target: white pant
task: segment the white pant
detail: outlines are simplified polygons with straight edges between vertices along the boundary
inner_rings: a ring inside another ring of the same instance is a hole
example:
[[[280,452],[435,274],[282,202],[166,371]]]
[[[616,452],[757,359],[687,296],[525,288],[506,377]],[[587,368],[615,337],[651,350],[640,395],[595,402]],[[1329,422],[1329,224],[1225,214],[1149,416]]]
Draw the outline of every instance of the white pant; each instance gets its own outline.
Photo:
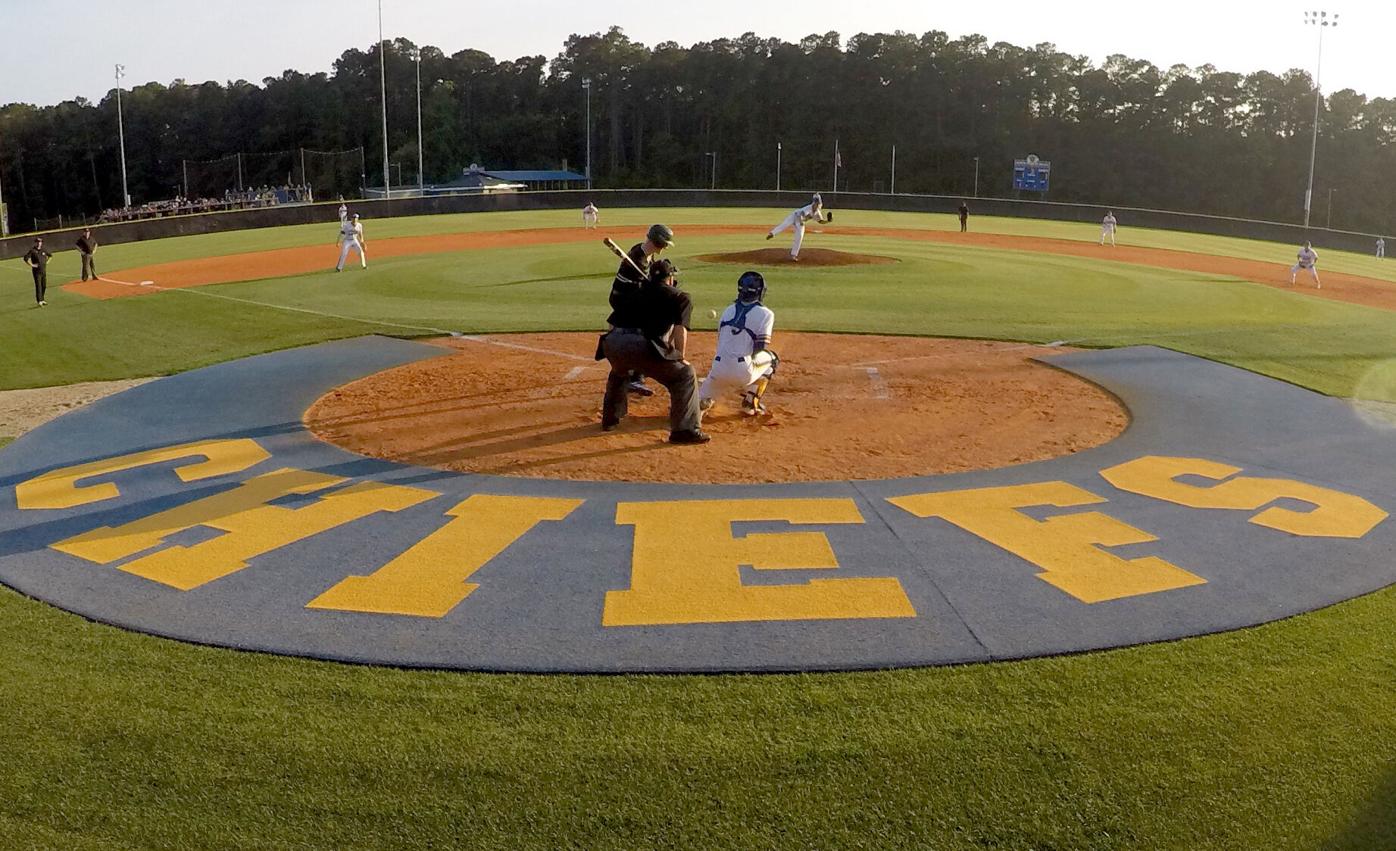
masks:
[[[794,231],[794,238],[791,248],[791,257],[797,258],[800,250],[805,229],[805,225],[798,211],[794,211],[770,232],[773,236],[793,227]]]
[[[583,213],[583,217],[584,227],[589,229],[591,228],[595,228],[598,218],[596,214],[587,213]]]
[[[746,390],[752,387],[759,379],[773,375],[772,356],[769,351],[761,351],[742,359],[728,358],[714,359],[709,372],[699,388],[699,400],[709,400],[714,398],[720,393],[735,390]]]
[[[1115,244],[1115,231],[1114,227],[1108,226],[1103,226],[1100,240],[1100,244],[1104,244],[1107,237],[1108,236],[1113,247]]]
[[[1379,258],[1383,258],[1385,254],[1385,246],[1386,245],[1382,244],[1377,247],[1375,256]]]
[[[366,255],[363,246],[356,237],[347,239],[342,242],[341,250],[336,269],[341,271],[351,250],[357,251],[362,268],[366,268]]]
[[[1300,264],[1295,264],[1291,269],[1291,282],[1293,283],[1298,272],[1303,268],[1307,268],[1310,273],[1313,280],[1317,283],[1319,282],[1319,277],[1317,271],[1316,266],[1305,267]]]

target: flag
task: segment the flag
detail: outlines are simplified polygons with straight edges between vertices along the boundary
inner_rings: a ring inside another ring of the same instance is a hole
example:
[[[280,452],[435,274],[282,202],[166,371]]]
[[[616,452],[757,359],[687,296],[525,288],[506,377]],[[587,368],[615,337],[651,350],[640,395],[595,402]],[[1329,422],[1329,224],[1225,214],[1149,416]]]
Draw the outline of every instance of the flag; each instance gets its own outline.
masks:
[[[842,167],[841,154],[836,149],[836,154],[835,163],[836,167]]]

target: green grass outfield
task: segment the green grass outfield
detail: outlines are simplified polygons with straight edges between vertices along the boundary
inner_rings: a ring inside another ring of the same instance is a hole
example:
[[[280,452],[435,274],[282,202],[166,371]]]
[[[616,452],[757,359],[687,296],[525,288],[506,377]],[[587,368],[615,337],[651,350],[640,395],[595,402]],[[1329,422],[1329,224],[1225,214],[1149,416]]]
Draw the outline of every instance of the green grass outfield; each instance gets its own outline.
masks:
[[[1316,613],[1241,632],[1153,646],[1028,662],[884,673],[748,677],[529,677],[393,671],[278,658],[188,646],[92,624],[4,590],[0,597],[0,847],[107,848],[273,847],[710,848],[1396,848],[1396,587]],[[1108,345],[1153,342],[1278,376],[1332,394],[1351,395],[1364,376],[1387,374],[1396,356],[1395,315],[1223,278],[1106,262],[883,239],[810,235],[808,245],[899,256],[896,266],[772,272],[770,300],[782,329],[958,335]],[[267,350],[367,332],[419,333],[374,321],[468,331],[597,328],[615,261],[598,246],[579,244],[384,260],[366,272],[326,273],[100,302],[57,291],[44,310],[30,309],[27,271],[16,262],[0,270],[0,388],[167,373]],[[245,232],[102,248],[103,269],[325,241],[328,267],[335,259],[330,226]],[[701,309],[730,300],[738,268],[693,262],[696,253],[765,247],[758,237],[683,238],[675,253]],[[369,221],[370,236],[569,225],[571,212]],[[603,211],[605,230],[627,244],[651,220],[772,223],[773,210]],[[1121,241],[1285,262],[1294,247],[1123,229]],[[972,218],[975,229],[1096,240],[1095,226]],[[847,225],[955,227],[954,218],[847,212]],[[1370,258],[1324,251],[1324,268],[1396,278]],[[248,300],[366,320],[297,313]],[[60,278],[72,255],[59,255],[52,276]]]

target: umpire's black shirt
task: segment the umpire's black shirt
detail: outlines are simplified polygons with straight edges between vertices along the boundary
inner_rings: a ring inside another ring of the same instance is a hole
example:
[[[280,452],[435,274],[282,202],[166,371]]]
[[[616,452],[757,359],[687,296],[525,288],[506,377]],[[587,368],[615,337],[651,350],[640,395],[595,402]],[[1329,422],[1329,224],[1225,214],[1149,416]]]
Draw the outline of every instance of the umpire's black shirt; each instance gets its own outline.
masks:
[[[614,311],[619,309],[619,303],[625,296],[633,294],[638,291],[645,275],[635,271],[628,262],[622,261],[615,276],[608,302]],[[648,274],[649,258],[644,252],[644,243],[640,242],[633,246],[626,254],[636,264],[643,273]],[[635,327],[633,326],[621,326],[614,320],[615,312],[607,322],[618,327]]]
[[[89,240],[87,237],[80,236],[75,243],[80,252],[84,254],[93,254],[97,245],[95,237]]]
[[[637,328],[653,343],[661,356],[668,360],[682,360],[681,356],[670,344],[669,336],[673,326],[678,325],[688,329],[691,322],[692,302],[689,295],[676,287],[658,282],[647,282],[627,293],[623,293],[611,317],[611,324],[618,328]]]
[[[46,271],[47,260],[53,255],[42,249],[32,248],[22,257],[26,262],[37,267],[37,271]]]

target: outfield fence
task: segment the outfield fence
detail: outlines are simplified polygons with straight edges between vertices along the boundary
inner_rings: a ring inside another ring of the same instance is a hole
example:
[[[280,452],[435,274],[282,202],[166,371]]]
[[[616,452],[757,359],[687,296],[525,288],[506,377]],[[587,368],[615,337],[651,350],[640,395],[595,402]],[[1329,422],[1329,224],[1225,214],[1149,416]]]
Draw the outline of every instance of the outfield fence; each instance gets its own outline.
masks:
[[[1310,239],[1321,248],[1371,253],[1378,235],[1267,221],[1119,206],[941,195],[822,192],[827,209],[909,212],[954,216],[961,200],[969,204],[972,216],[994,216],[1099,223],[1107,209],[1112,210],[1125,228],[1150,228],[1219,235],[1294,244]],[[367,219],[440,214],[565,209],[579,210],[590,200],[602,209],[662,207],[759,207],[790,209],[809,203],[810,191],[779,191],[674,189],[565,190],[415,197],[352,201],[353,210]],[[98,243],[109,245],[169,237],[301,224],[336,224],[338,201],[324,203],[271,207],[176,216],[92,226]],[[34,232],[0,240],[0,260],[20,257],[32,243]],[[82,229],[68,228],[44,232],[49,250],[69,250]]]

